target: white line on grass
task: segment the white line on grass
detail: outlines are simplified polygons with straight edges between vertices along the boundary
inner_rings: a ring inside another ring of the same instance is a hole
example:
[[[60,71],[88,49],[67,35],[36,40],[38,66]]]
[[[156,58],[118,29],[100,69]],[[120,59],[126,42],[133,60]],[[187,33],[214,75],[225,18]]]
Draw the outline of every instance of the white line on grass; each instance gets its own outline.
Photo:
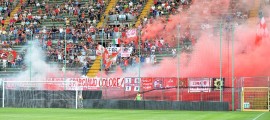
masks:
[[[256,120],[264,114],[265,114],[265,112],[258,115],[258,116],[251,120]]]

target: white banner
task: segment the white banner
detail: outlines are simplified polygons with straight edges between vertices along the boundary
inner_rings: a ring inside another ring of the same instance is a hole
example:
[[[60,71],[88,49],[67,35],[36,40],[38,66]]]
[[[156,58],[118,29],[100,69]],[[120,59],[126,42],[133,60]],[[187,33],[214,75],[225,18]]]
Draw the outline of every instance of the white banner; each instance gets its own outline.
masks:
[[[121,52],[121,57],[130,57],[131,52],[132,54],[133,48],[131,47],[122,47]]]
[[[129,31],[128,29],[126,33],[127,37],[127,38],[136,37],[137,32],[136,29],[130,29]]]
[[[107,47],[107,49],[110,55],[113,53],[117,53],[120,49],[120,47]]]
[[[101,56],[104,52],[105,50],[103,46],[102,45],[98,45],[96,51],[96,55]]]
[[[211,90],[211,82],[209,78],[192,78],[188,80],[188,82],[190,89],[189,87],[189,92],[210,92]]]
[[[141,79],[139,78],[125,78],[125,91],[133,91],[131,90],[136,91],[140,91],[140,89]]]

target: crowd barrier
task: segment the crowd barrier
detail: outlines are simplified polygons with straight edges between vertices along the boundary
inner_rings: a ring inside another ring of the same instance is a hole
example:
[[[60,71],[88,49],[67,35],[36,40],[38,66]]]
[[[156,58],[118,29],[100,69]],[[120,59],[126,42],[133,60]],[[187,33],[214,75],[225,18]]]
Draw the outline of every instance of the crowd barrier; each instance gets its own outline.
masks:
[[[94,100],[86,99],[88,100],[83,100],[83,107],[86,108],[106,109],[131,109],[150,110],[187,110],[194,111],[192,110],[199,111],[228,111],[229,109],[229,103],[227,102],[187,102],[167,101],[143,101],[123,100]]]

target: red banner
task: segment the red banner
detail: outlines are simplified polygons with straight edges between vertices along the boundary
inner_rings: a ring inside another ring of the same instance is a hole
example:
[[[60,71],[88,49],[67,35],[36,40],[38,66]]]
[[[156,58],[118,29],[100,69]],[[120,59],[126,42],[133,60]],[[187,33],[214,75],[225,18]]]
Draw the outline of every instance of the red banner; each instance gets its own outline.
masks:
[[[45,80],[41,81],[37,83],[33,82],[21,82],[23,83],[18,82],[14,83],[10,82],[6,84],[9,88],[10,89],[17,88],[14,86],[24,87],[22,88],[32,87],[36,87],[42,85],[44,86],[39,89],[50,90],[61,90],[65,88],[66,89],[76,89],[77,85],[78,89],[85,90],[99,90],[102,88],[118,88],[122,89],[125,88],[125,91],[140,91],[140,89],[143,91],[147,91],[156,89],[171,88],[176,88],[178,83],[177,78],[171,77],[173,78],[150,78],[152,77],[146,78],[141,78],[141,81],[140,79],[135,77],[125,78],[73,78],[59,78],[55,77],[53,78],[48,78]],[[179,86],[182,87],[186,87],[187,85],[187,79],[180,78],[179,82]],[[11,79],[2,79],[5,81],[17,81],[14,79],[9,78]],[[19,83],[21,84],[16,84]],[[33,86],[36,85],[38,86]]]
[[[145,91],[152,90],[153,88],[153,83],[152,78],[141,78],[142,80],[142,90]]]
[[[17,56],[17,52],[14,50],[9,51],[5,50],[0,50],[0,59],[6,59],[11,62],[14,62]]]
[[[164,87],[167,88],[177,87],[178,83],[179,85],[179,87],[187,87],[188,83],[187,85],[187,80],[189,79],[185,78],[179,78],[179,83],[177,82],[178,80],[178,78],[174,77],[170,78],[164,78]]]
[[[177,78],[164,78],[164,87],[167,88],[176,87],[177,85]]]
[[[164,88],[163,78],[153,78],[153,85],[154,89],[160,89]]]

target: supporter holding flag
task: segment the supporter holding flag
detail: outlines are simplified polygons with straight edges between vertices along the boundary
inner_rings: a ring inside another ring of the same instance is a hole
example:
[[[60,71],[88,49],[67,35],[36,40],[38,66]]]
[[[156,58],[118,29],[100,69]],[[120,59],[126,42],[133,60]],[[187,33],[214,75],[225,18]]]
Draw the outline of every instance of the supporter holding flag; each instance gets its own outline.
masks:
[[[259,45],[264,37],[268,37],[269,35],[266,22],[264,17],[262,17],[260,21],[259,28],[258,27],[256,36],[255,45]]]
[[[121,44],[120,38],[117,38],[113,39],[113,44],[118,44],[116,45]]]

